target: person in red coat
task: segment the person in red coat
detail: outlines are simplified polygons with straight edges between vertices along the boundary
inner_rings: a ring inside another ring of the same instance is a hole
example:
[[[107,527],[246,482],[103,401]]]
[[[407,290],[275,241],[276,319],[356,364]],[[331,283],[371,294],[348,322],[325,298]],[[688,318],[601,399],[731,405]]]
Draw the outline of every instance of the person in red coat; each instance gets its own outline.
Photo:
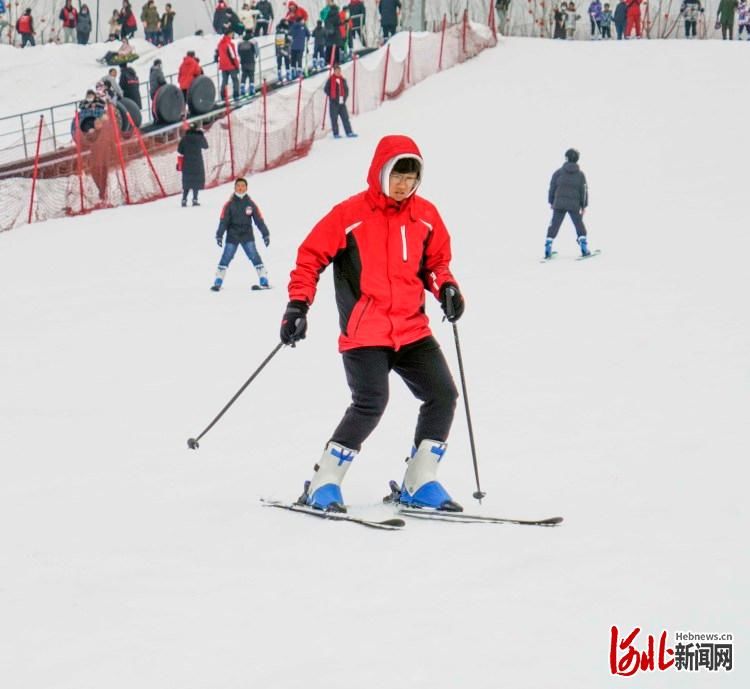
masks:
[[[635,29],[636,37],[641,38],[641,15],[640,4],[642,0],[626,0],[627,11],[626,20],[626,30],[625,35],[626,39],[630,38],[633,29]]]
[[[457,390],[440,346],[432,335],[425,309],[425,289],[438,299],[451,323],[461,318],[465,305],[456,280],[450,271],[451,249],[450,236],[435,205],[415,194],[425,172],[422,156],[415,142],[407,136],[389,135],[379,141],[369,169],[366,190],[336,205],[312,230],[300,246],[288,288],[289,299],[279,333],[283,344],[293,345],[306,337],[308,309],[314,300],[320,273],[332,263],[340,326],[339,347],[353,400],[328,442],[311,481],[306,483],[300,502],[322,510],[345,511],[340,485],[345,473],[382,416],[388,400],[388,377],[393,369],[422,403],[404,479],[397,499],[403,504],[455,511],[462,510],[437,480],[437,471],[444,454],[457,399]]]
[[[218,46],[216,56],[222,76],[220,91],[222,99],[227,99],[226,90],[230,76],[232,81],[233,99],[238,100],[240,96],[239,79],[239,71],[240,63],[236,48],[233,39],[233,30],[227,29]]]
[[[187,93],[194,79],[203,74],[203,70],[195,56],[195,51],[188,51],[179,67],[178,76],[178,81],[179,87],[182,91],[187,103]]]
[[[303,7],[299,6],[296,2],[290,1],[287,7],[287,13],[285,17],[290,26],[300,18],[305,25],[308,19],[308,12]]]

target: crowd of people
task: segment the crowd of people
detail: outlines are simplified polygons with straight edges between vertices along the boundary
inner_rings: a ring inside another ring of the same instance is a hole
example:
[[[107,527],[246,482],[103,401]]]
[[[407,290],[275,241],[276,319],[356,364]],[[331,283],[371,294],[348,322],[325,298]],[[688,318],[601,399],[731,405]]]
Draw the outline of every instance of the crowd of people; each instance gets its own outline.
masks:
[[[645,0],[613,0],[612,4],[596,0],[592,0],[586,9],[590,28],[590,36],[592,40],[616,38],[618,40],[643,37],[644,29],[642,5],[646,4]],[[743,31],[750,41],[750,7],[747,0],[720,0],[714,29],[721,29],[723,39],[733,39],[735,18],[737,18],[738,38],[742,38]],[[552,26],[551,35],[553,39],[571,39],[575,37],[578,21],[582,20],[574,1],[553,6],[551,17]],[[684,37],[689,38],[697,38],[699,22],[704,21],[705,9],[699,0],[683,0],[680,8],[679,15],[684,28]]]

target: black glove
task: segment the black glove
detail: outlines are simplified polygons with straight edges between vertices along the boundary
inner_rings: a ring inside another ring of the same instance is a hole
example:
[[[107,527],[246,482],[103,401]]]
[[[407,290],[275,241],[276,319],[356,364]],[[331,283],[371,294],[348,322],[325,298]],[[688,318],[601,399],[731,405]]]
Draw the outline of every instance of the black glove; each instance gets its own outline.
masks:
[[[454,323],[460,319],[463,314],[465,306],[464,300],[457,285],[453,283],[446,283],[442,285],[439,293],[441,305],[446,317],[449,322]]]
[[[288,304],[285,312],[283,316],[280,331],[280,338],[282,343],[286,345],[293,345],[298,341],[304,339],[306,335],[307,325],[306,313],[309,307],[306,302],[297,300],[292,300]]]
[[[217,235],[216,238],[216,242],[219,247],[222,247],[223,245],[223,237],[219,235]]]
[[[268,234],[263,236],[263,241],[265,246],[268,247],[270,244],[270,234]]]

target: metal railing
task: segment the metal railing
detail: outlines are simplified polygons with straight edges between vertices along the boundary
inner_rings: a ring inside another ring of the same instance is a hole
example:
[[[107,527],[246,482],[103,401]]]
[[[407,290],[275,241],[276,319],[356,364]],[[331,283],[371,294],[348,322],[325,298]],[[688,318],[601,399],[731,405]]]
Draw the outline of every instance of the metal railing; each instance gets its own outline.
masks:
[[[83,93],[81,99],[8,116],[0,117],[0,165],[31,158],[35,153],[37,131],[40,116],[44,115],[44,127],[41,144],[41,152],[46,155],[73,145],[71,126],[80,102],[83,98]],[[276,81],[276,70],[275,47],[272,41],[257,45],[259,49],[254,80],[257,89],[265,78],[269,83]],[[139,85],[141,100],[145,105],[141,110],[144,123],[152,121],[149,81],[142,81]],[[216,61],[201,65],[207,73],[211,67],[211,77],[215,80],[218,94],[220,85],[221,75]],[[169,83],[176,83],[178,73],[164,75]]]

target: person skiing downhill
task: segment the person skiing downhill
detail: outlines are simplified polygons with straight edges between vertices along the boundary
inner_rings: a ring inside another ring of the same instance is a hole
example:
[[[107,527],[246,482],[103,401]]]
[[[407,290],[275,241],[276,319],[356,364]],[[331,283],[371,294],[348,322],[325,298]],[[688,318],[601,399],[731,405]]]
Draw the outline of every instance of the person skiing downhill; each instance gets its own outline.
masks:
[[[259,278],[259,288],[264,289],[269,287],[267,272],[255,245],[253,233],[253,222],[261,233],[266,248],[270,243],[270,234],[259,208],[247,193],[247,180],[240,177],[235,182],[233,195],[223,207],[216,235],[216,241],[219,247],[223,247],[223,252],[219,262],[212,290],[219,291],[222,286],[226,271],[236,252],[237,248],[241,246],[256,270]],[[226,246],[223,242],[226,233]]]
[[[306,337],[308,308],[314,302],[319,275],[331,263],[334,267],[334,281],[340,326],[339,349],[353,400],[326,445],[322,455],[298,502],[323,510],[346,512],[340,484],[365,440],[377,426],[388,402],[388,381],[390,370],[399,374],[415,397],[422,401],[406,471],[397,500],[406,505],[452,511],[462,511],[437,479],[437,470],[444,457],[457,399],[457,390],[440,346],[432,335],[425,309],[425,289],[437,298],[451,323],[459,319],[464,311],[464,298],[450,269],[451,249],[449,234],[435,206],[415,193],[424,176],[423,158],[414,140],[402,135],[388,135],[378,143],[367,176],[368,189],[338,204],[316,224],[299,248],[288,286],[289,300],[280,328],[281,343],[292,346]]]
[[[582,256],[587,256],[591,254],[587,241],[587,233],[582,217],[588,204],[588,189],[585,176],[578,165],[580,155],[578,151],[571,148],[565,152],[566,163],[553,174],[548,193],[548,201],[553,211],[553,216],[547,231],[544,256],[546,260],[552,257],[552,246],[565,215],[569,214],[574,224]]]

